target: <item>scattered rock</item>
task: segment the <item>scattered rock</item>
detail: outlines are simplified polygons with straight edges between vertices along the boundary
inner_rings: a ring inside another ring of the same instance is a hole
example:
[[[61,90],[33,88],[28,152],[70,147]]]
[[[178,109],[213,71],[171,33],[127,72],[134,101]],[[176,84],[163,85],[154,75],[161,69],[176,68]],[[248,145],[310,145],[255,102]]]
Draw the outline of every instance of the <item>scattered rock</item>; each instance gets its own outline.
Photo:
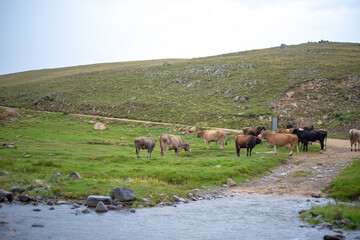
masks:
[[[55,210],[55,207],[50,207],[49,210]]]
[[[85,208],[87,209],[81,210],[82,213],[87,214],[91,213],[91,210],[89,208]]]
[[[245,96],[237,96],[233,98],[233,101],[238,102],[238,101],[243,102],[247,101],[249,99]]]
[[[59,201],[57,201],[56,204],[59,205],[63,205],[68,204],[68,202],[61,200]]]
[[[180,202],[185,203],[188,201],[184,200],[186,199],[180,198],[179,197],[175,195],[173,196],[176,202]],[[172,206],[172,203],[171,204]]]
[[[235,183],[232,179],[228,178],[227,181],[227,185],[228,187],[232,187],[237,185],[236,182]]]
[[[70,174],[69,177],[73,179],[81,179],[81,176],[76,172],[74,172]]]
[[[116,187],[118,188],[114,188],[111,193],[113,194],[114,198],[114,199],[118,200],[122,202],[130,201],[134,199],[135,198],[135,194],[133,190],[133,189],[126,187]]]
[[[112,203],[112,198],[109,196],[90,195],[89,195],[87,199],[87,206],[90,207],[96,207],[97,205],[100,201],[107,205],[111,205]]]
[[[116,206],[114,205],[107,205],[108,210],[116,210]]]
[[[108,126],[104,123],[98,122],[94,125],[94,129],[97,130],[101,130],[108,129]]]
[[[16,193],[20,193],[21,191],[19,187],[15,186],[11,188],[11,191],[14,195]]]
[[[95,211],[98,212],[106,212],[108,211],[108,207],[101,201],[99,201],[96,207]]]
[[[1,170],[0,171],[0,176],[8,175],[9,173],[7,171]]]
[[[42,224],[32,224],[32,228],[33,227],[43,228],[45,226]]]
[[[42,209],[37,208],[32,210],[36,212],[42,211],[40,210]]]
[[[6,198],[8,201],[12,201],[13,197],[13,193],[11,192],[6,191],[2,189],[0,189],[0,198]]]
[[[338,235],[332,235],[334,236],[328,235],[326,235],[322,238],[325,240],[340,240],[344,238],[344,236],[342,235],[336,234]]]
[[[293,97],[292,96],[294,95],[294,92],[287,92],[286,94],[289,99]]]
[[[19,200],[19,201],[24,202],[34,201],[37,200],[33,197],[25,194],[26,195],[20,195],[18,196]]]
[[[149,205],[150,203],[150,201],[148,199],[144,198],[142,198],[142,201]]]
[[[130,210],[131,213],[135,213],[137,211],[133,208],[131,209]]]
[[[133,97],[132,96],[131,101],[135,101],[137,98],[138,97]]]
[[[312,192],[311,197],[316,198],[320,198],[321,196],[319,194],[313,193]]]
[[[167,67],[165,66],[171,66],[171,64],[169,64],[169,63],[165,61],[163,64],[163,66]]]

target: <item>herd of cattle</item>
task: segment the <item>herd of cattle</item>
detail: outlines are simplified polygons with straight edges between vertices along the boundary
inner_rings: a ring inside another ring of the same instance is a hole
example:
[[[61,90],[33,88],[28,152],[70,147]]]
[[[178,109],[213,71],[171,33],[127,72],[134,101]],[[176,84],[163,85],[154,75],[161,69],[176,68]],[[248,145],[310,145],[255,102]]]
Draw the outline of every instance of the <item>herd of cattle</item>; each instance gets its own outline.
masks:
[[[277,131],[277,133],[268,132],[265,127],[247,127],[243,129],[243,135],[237,135],[235,138],[235,143],[237,156],[239,157],[241,148],[247,148],[247,156],[251,155],[252,149],[258,144],[262,144],[261,140],[265,140],[270,147],[274,147],[275,155],[277,154],[276,147],[285,147],[291,150],[288,156],[292,156],[295,145],[297,149],[297,154],[299,151],[298,145],[301,144],[303,148],[303,151],[308,151],[308,143],[318,141],[320,142],[321,149],[320,154],[326,148],[327,132],[322,130],[315,131],[313,126],[307,126],[302,129],[300,128],[295,128],[291,125],[288,125],[286,129]],[[163,134],[159,137],[160,151],[161,156],[164,157],[167,150],[174,150],[176,159],[178,159],[178,153],[183,150],[191,152],[190,143],[185,142],[181,137],[176,135]],[[227,144],[227,133],[223,130],[209,130],[203,131],[197,130],[197,137],[201,137],[205,142],[209,150],[209,142],[217,142],[221,145],[221,149],[224,149],[224,144]],[[156,144],[157,139],[150,137],[138,137],[134,139],[137,157],[139,158],[140,149],[147,149],[147,158],[151,158],[151,154]],[[349,133],[349,137],[351,145],[351,151],[354,144],[356,150],[356,144],[359,151],[360,151],[360,130],[355,129],[351,129]]]

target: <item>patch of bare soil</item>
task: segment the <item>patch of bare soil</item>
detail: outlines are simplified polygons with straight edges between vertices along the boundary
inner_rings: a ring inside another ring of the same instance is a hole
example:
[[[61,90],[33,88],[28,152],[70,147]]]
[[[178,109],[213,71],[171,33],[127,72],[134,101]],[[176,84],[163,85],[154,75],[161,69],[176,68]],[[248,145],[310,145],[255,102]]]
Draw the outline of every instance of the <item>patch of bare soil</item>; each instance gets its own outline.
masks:
[[[254,193],[259,194],[288,195],[299,195],[310,196],[315,193],[325,197],[326,193],[322,193],[322,189],[326,187],[330,181],[334,179],[343,171],[345,167],[349,166],[354,159],[354,157],[360,156],[360,152],[350,152],[350,140],[331,139],[327,139],[327,149],[323,154],[317,153],[303,153],[301,149],[300,154],[289,157],[287,162],[280,165],[275,169],[269,175],[232,188],[231,189],[234,194],[241,194],[245,193],[250,194]]]

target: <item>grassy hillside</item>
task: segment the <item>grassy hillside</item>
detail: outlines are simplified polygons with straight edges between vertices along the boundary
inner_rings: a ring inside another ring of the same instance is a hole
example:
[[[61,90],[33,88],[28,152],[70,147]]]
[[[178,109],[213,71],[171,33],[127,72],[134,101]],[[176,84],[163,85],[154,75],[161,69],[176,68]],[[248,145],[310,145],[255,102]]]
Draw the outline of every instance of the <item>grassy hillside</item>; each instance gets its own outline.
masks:
[[[302,125],[311,124],[324,129],[346,133],[350,127],[360,127],[360,44],[322,42],[288,46],[227,54],[212,57],[189,59],[173,59],[102,64],[25,72],[0,76],[0,104],[2,105],[68,112],[73,112],[177,123],[190,124],[200,126],[212,126],[232,128],[241,128],[245,126],[264,124],[269,127],[270,123],[269,116],[279,116],[282,128],[289,122],[295,123],[298,116]],[[287,97],[287,92],[295,92],[291,98]],[[171,65],[164,66],[164,61]]]

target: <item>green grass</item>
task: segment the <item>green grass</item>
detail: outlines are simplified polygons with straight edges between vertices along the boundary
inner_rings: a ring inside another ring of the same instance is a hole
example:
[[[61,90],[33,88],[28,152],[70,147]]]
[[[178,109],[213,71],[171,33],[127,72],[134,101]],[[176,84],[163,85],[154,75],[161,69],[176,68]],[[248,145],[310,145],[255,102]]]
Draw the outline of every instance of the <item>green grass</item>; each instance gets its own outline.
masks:
[[[10,175],[0,176],[0,188],[8,190],[13,186],[18,186],[29,194],[34,195],[53,195],[59,198],[76,198],[93,194],[109,195],[113,188],[121,186],[130,187],[134,189],[137,199],[148,198],[153,204],[162,201],[171,201],[174,194],[184,197],[195,188],[208,189],[212,186],[225,184],[228,177],[238,183],[254,177],[260,176],[276,166],[280,162],[286,160],[289,150],[278,148],[279,155],[268,154],[264,152],[273,150],[264,144],[255,146],[252,157],[246,157],[246,150],[242,148],[241,157],[237,157],[233,138],[229,139],[225,150],[220,150],[219,143],[210,143],[210,150],[206,150],[206,144],[194,135],[181,135],[183,139],[191,144],[192,152],[181,152],[177,162],[173,151],[168,151],[165,158],[161,158],[158,142],[151,159],[147,159],[145,149],[140,152],[141,159],[136,157],[133,139],[138,136],[151,136],[157,138],[163,133],[174,134],[179,134],[178,130],[182,126],[172,125],[166,126],[162,125],[117,121],[108,121],[107,124],[112,130],[97,131],[93,129],[94,123],[89,123],[95,119],[88,117],[77,117],[60,113],[46,113],[24,110],[24,115],[34,115],[33,118],[23,118],[17,122],[3,121],[0,130],[0,143],[14,143],[16,148],[0,147],[0,170],[8,171]],[[70,173],[76,171],[81,175],[82,180],[73,180],[68,177]],[[61,180],[52,177],[59,172],[62,176]]]
[[[50,96],[52,101],[43,102],[39,109],[72,113],[76,112],[90,114],[196,125],[205,127],[210,126],[238,129],[250,125],[265,125],[270,128],[269,116],[280,116],[280,127],[284,128],[288,122],[296,123],[297,116],[301,119],[301,125],[312,124],[317,128],[341,131],[341,135],[347,131],[342,128],[356,126],[359,122],[360,109],[356,106],[360,103],[359,91],[360,61],[360,44],[328,42],[323,43],[312,43],[233,53],[210,57],[189,59],[171,59],[101,64],[25,72],[0,76],[0,98],[2,105],[31,108],[36,100],[44,96]],[[292,102],[297,103],[297,106],[279,106],[278,100],[285,97],[288,91],[295,91]],[[236,96],[244,96],[246,101],[233,101]],[[165,60],[172,65],[166,67],[162,65]],[[306,86],[304,91],[300,91],[302,83]],[[321,125],[315,124],[320,120],[324,123]],[[306,85],[316,83],[313,87]],[[137,100],[130,100],[135,96]]]
[[[301,214],[301,218],[307,218],[309,223],[314,224],[325,221],[338,226],[339,225],[335,222],[344,219],[348,219],[352,222],[345,224],[344,228],[349,229],[353,229],[360,226],[360,206],[358,205],[359,201],[360,191],[360,158],[356,159],[351,166],[346,168],[338,177],[330,183],[328,189],[325,191],[329,194],[328,196],[333,198],[339,201],[352,202],[358,203],[354,206],[343,204],[329,204],[325,206],[321,206],[313,207],[309,210]],[[315,213],[315,215],[323,215],[325,219],[316,219],[312,213]]]
[[[341,204],[329,204],[324,206],[311,208],[310,210],[305,212],[301,214],[301,218],[308,219],[308,222],[315,225],[323,222],[327,222],[337,227],[343,227],[346,229],[354,229],[360,226],[360,206],[353,206]],[[343,219],[349,219],[351,222],[346,223],[344,227],[340,225],[336,222]],[[318,219],[314,216],[323,215],[325,218]]]

